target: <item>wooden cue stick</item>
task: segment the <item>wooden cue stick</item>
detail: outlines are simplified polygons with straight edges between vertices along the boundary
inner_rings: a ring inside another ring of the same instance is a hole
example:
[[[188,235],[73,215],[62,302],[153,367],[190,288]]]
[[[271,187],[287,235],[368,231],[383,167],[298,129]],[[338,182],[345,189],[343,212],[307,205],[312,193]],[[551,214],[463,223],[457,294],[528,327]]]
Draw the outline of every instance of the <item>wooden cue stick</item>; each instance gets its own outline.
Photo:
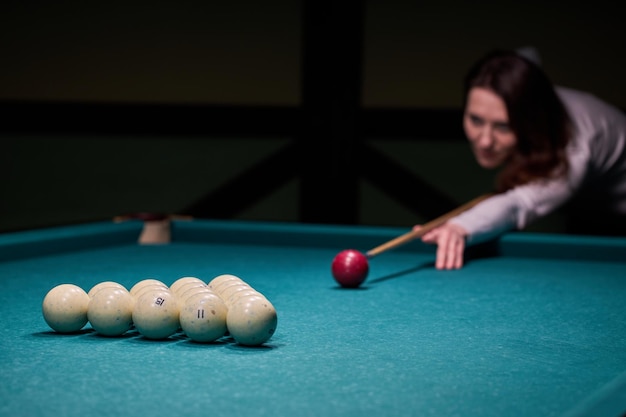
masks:
[[[486,199],[494,195],[492,194],[484,194],[433,220],[423,225],[420,229],[411,231],[378,246],[370,250],[365,254],[367,258],[371,258],[385,251],[393,249],[421,236],[441,225],[448,221],[448,220],[469,209]]]

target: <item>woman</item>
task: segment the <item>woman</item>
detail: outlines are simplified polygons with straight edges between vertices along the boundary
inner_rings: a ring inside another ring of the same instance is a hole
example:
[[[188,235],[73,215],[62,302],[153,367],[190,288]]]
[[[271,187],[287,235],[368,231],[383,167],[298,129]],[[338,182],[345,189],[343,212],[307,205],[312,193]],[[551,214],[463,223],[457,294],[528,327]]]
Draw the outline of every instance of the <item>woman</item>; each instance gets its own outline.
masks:
[[[507,231],[524,228],[537,219],[567,204],[583,215],[577,220],[579,226],[591,225],[585,232],[608,232],[600,229],[600,222],[609,219],[612,233],[624,233],[626,229],[626,115],[618,109],[587,93],[554,86],[539,66],[515,51],[495,51],[478,61],[470,70],[465,78],[463,127],[477,162],[485,169],[498,169],[495,195],[423,236],[421,241],[437,245],[436,264],[437,269],[457,269],[461,267],[466,246],[492,239]],[[577,233],[584,231],[580,228],[572,230]]]

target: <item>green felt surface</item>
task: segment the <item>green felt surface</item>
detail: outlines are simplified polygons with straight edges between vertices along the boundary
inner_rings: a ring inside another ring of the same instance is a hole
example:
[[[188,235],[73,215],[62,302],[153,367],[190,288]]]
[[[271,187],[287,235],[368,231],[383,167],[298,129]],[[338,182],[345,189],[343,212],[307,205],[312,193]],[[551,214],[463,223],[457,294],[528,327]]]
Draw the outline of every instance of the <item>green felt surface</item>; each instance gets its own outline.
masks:
[[[436,271],[432,265],[432,249],[414,243],[370,260],[370,274],[364,286],[355,290],[338,289],[330,274],[330,264],[336,252],[350,246],[364,251],[397,235],[399,230],[195,221],[175,225],[173,244],[141,247],[135,241],[139,229],[135,223],[89,225],[0,236],[0,312],[3,318],[0,416],[109,416],[113,415],[188,416],[367,416],[620,416],[626,411],[626,277],[625,240],[617,239],[560,238],[538,235],[507,236],[501,244],[501,255],[474,259],[460,271]],[[263,347],[243,347],[226,338],[210,344],[195,344],[180,333],[164,341],[150,341],[132,331],[119,338],[100,337],[87,326],[81,333],[70,335],[58,335],[48,328],[41,314],[41,303],[47,291],[59,283],[74,283],[87,290],[100,281],[116,280],[129,288],[143,278],[157,278],[169,283],[183,276],[196,276],[208,281],[221,273],[235,273],[265,295],[278,310],[278,326],[275,334]],[[574,260],[559,251],[583,251]],[[595,247],[604,249],[594,256]]]

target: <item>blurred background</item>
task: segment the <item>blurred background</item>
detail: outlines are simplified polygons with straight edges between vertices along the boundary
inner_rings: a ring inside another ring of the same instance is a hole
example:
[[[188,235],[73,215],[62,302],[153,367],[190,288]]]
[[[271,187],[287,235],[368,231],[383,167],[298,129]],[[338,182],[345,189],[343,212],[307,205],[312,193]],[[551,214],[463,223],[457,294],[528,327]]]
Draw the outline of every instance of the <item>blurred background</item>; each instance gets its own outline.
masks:
[[[407,226],[424,222],[490,189],[494,173],[481,170],[475,163],[461,131],[461,87],[464,74],[473,61],[491,49],[533,46],[539,51],[545,70],[555,83],[591,92],[626,110],[625,33],[622,15],[614,2],[579,5],[562,2],[411,2],[395,0],[343,1],[234,0],[229,2],[154,0],[150,2],[3,2],[0,14],[0,232],[110,219],[117,215],[134,212],[182,213],[205,218],[320,223]],[[530,231],[565,232],[558,212],[530,227]]]

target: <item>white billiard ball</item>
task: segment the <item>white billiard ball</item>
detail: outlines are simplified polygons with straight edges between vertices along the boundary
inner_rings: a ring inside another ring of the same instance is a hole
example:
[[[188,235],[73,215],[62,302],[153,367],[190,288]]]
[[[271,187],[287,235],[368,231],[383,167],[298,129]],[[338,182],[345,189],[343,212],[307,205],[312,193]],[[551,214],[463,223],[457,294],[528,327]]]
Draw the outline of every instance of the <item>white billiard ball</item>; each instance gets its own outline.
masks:
[[[212,291],[205,285],[206,286],[193,286],[180,291],[179,290],[180,293],[178,297],[181,303],[181,305],[190,297],[198,293],[210,293],[216,296],[218,296]]]
[[[153,289],[145,292],[140,297],[136,298],[132,316],[133,322],[136,329],[140,334],[149,339],[165,339],[176,333],[180,327],[179,319],[180,307],[177,298],[170,289]]]
[[[223,294],[242,287],[243,286],[250,287],[250,285],[245,282],[241,280],[233,280],[229,281],[225,281],[215,286],[212,290],[219,295],[224,299],[225,298]]]
[[[137,289],[134,293],[130,293],[136,301],[137,300],[144,294],[151,291],[158,290],[163,290],[170,291],[167,287],[161,284],[155,283],[148,283]]]
[[[179,297],[186,291],[191,288],[208,288],[206,284],[203,282],[195,281],[190,281],[180,284],[174,289],[172,289],[175,295],[179,296]]]
[[[235,294],[242,292],[256,291],[250,285],[243,283],[238,283],[240,284],[231,285],[224,288],[221,291],[218,295],[226,302],[228,300]]]
[[[133,325],[133,321],[132,317],[134,306],[134,297],[130,295],[130,292],[124,288],[106,287],[101,289],[92,296],[88,306],[88,320],[94,330],[100,334],[106,336],[120,336],[127,332]]]
[[[91,297],[97,292],[101,289],[111,287],[126,289],[123,285],[117,282],[111,281],[103,281],[95,285],[88,291],[88,295]]]
[[[147,286],[156,285],[162,288],[168,288],[168,286],[163,282],[157,279],[151,278],[147,278],[137,282],[129,291],[132,296],[136,296],[139,291],[143,288]]]
[[[49,326],[58,333],[71,333],[79,331],[86,325],[88,320],[87,313],[90,297],[82,288],[74,284],[60,284],[51,289],[46,295],[43,300],[42,309],[44,319]]]
[[[204,281],[199,278],[191,276],[187,276],[179,278],[171,284],[169,288],[176,294],[178,294],[179,288],[189,283],[192,283],[206,285]]]
[[[249,289],[244,289],[240,291],[235,291],[226,298],[222,297],[225,303],[228,308],[231,306],[241,298],[253,295],[259,295],[260,293],[256,290],[252,288],[247,288]]]
[[[202,292],[192,295],[186,299],[180,311],[180,325],[183,332],[193,341],[204,343],[212,342],[220,338],[226,334],[227,330],[227,326],[226,322],[228,309],[220,297],[211,292]]]
[[[276,310],[272,304],[266,297],[259,293],[259,294],[242,297],[240,298],[228,308],[227,321],[227,327],[230,334],[236,342],[242,345],[256,346],[264,343],[272,337],[276,330],[277,324],[277,314]]]
[[[222,274],[215,277],[208,283],[208,287],[212,290],[217,293],[220,286],[224,285],[228,285],[234,282],[240,283],[244,281],[241,278],[235,275],[231,274]]]

